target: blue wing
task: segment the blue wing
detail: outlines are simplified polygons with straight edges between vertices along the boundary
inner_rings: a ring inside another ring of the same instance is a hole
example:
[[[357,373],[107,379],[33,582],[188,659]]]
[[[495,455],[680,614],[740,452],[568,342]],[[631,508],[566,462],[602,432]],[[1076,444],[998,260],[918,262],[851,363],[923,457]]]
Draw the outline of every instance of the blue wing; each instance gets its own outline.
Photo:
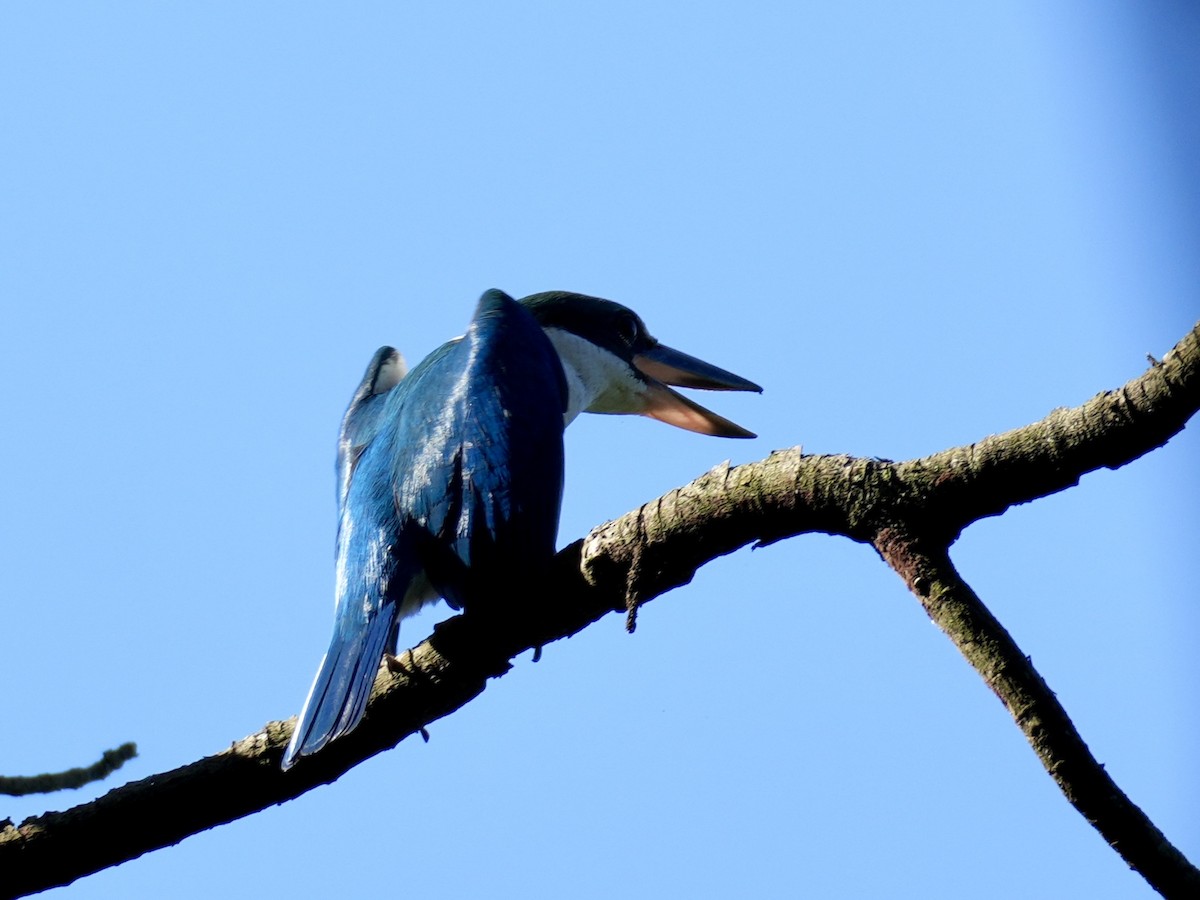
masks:
[[[553,554],[563,485],[563,435],[567,393],[562,367],[549,340],[528,311],[498,290],[483,295],[471,326],[462,339],[444,346],[429,367],[413,373],[415,401],[403,404],[405,441],[392,452],[396,507],[405,521],[420,524],[421,539],[429,543],[423,554],[426,572],[439,594],[456,607],[478,605],[497,595],[497,585],[513,586],[536,575]]]
[[[418,609],[429,596],[442,595],[453,605],[475,607],[535,575],[553,556],[562,489],[565,380],[554,349],[529,312],[498,290],[483,295],[467,334],[435,351],[408,375],[377,392],[389,356],[385,347],[376,354],[343,422],[338,461],[340,512],[334,634],[282,763],[285,768],[354,728],[364,713],[379,663],[399,618]]]
[[[406,366],[402,355],[392,347],[385,346],[376,351],[343,417],[339,439],[336,465],[339,513],[344,509],[351,478],[360,455],[376,434],[386,395],[399,383],[406,373]]]
[[[404,360],[394,348],[384,346],[375,353],[342,419],[336,463],[339,518],[337,549],[337,584],[334,634],[308,696],[283,761],[283,769],[291,768],[298,756],[314,753],[335,737],[346,732],[360,720],[394,619],[382,590],[395,579],[398,560],[389,560],[385,543],[363,538],[363,533],[373,526],[378,536],[395,524],[370,513],[387,511],[365,507],[358,518],[346,507],[358,460],[378,434],[386,396],[406,375]],[[373,584],[376,589],[356,611],[343,602],[345,585],[353,581]],[[374,564],[375,570],[369,580],[361,567]]]

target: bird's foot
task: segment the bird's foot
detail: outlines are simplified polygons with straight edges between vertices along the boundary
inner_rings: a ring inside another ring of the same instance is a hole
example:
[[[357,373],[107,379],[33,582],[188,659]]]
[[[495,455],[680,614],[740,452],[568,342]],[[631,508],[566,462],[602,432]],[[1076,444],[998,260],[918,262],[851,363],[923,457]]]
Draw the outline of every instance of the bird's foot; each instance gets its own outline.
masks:
[[[389,672],[393,674],[405,674],[410,676],[414,674],[415,668],[413,655],[411,649],[404,651],[408,658],[408,664],[404,661],[403,656],[397,656],[390,653],[384,653],[384,662]]]

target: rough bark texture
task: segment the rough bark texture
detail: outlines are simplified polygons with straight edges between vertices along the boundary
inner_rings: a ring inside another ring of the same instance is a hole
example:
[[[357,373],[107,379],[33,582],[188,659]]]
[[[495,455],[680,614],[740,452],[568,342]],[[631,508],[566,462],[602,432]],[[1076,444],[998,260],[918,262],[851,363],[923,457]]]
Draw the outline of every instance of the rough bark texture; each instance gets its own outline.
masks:
[[[953,567],[946,551],[966,524],[1074,485],[1087,471],[1120,466],[1168,441],[1200,407],[1200,325],[1142,376],[1075,409],[1059,409],[1035,424],[917,460],[895,462],[841,456],[806,456],[798,449],[776,452],[760,462],[737,467],[723,466],[594,531],[560,552],[546,603],[522,611],[516,621],[485,621],[463,615],[440,625],[430,639],[402,657],[396,672],[381,667],[367,717],[356,731],[283,774],[278,765],[295,720],[274,722],[215,756],[114,790],[93,802],[0,829],[0,897],[16,897],[65,883],[331,782],[353,766],[469,702],[521,652],[575,633],[611,611],[630,609],[690,580],[701,565],[751,542],[765,544],[808,532],[826,532],[873,545],[1003,702],[1064,794],[1125,860],[1166,897],[1200,897],[1200,874],[1117,787],[1093,757],[1041,676]]]

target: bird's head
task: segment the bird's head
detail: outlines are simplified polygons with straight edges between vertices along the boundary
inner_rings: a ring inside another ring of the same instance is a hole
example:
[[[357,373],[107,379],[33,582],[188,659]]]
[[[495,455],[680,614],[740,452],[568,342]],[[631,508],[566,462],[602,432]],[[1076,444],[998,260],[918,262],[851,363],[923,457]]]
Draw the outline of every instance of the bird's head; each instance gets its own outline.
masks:
[[[612,301],[569,292],[555,291],[530,295],[519,302],[530,311],[546,333],[560,357],[569,390],[567,422],[581,411],[611,414],[642,414],[697,433],[726,437],[750,438],[756,435],[671,389],[670,385],[711,390],[762,391],[761,387],[728,371],[661,344],[651,336],[641,318],[630,309]]]

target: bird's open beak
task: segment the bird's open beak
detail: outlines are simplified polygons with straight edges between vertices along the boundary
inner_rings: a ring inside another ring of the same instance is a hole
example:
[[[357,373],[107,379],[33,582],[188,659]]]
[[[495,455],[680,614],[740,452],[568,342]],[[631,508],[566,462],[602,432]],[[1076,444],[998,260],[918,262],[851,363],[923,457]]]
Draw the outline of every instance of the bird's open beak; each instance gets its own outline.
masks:
[[[693,432],[721,437],[752,438],[756,435],[671,389],[668,385],[701,389],[763,392],[759,385],[718,367],[658,343],[650,349],[633,355],[633,363],[650,381],[643,414]]]

